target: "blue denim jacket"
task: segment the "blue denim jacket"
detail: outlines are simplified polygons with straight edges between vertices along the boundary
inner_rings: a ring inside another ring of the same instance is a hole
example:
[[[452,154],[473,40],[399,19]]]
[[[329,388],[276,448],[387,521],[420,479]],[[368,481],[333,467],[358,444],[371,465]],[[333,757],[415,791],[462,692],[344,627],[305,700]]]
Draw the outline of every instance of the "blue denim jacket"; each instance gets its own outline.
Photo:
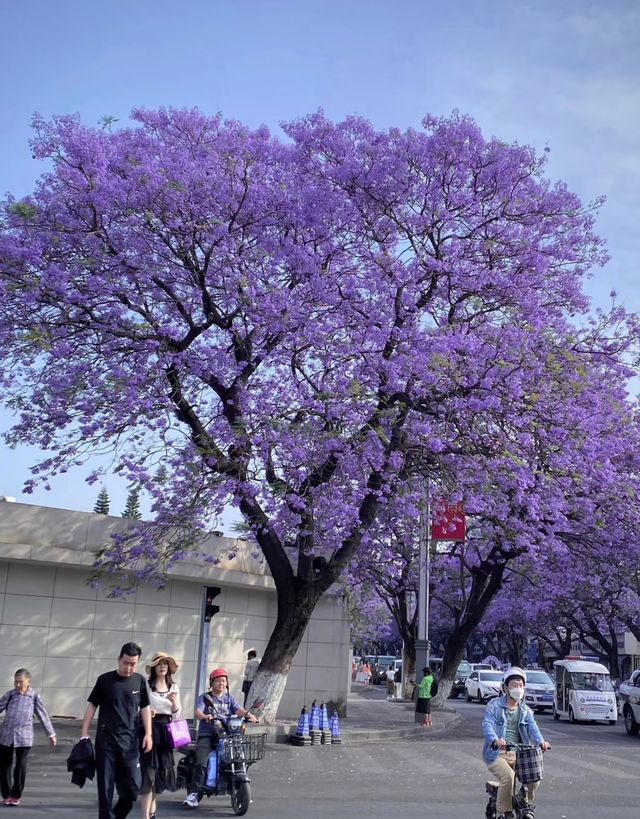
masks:
[[[482,726],[485,739],[483,750],[483,759],[486,764],[492,764],[498,758],[499,750],[491,747],[492,741],[505,737],[507,722],[507,697],[505,695],[491,701],[486,708]],[[518,726],[522,744],[538,745],[544,741],[531,710],[526,704],[521,702],[520,707]]]

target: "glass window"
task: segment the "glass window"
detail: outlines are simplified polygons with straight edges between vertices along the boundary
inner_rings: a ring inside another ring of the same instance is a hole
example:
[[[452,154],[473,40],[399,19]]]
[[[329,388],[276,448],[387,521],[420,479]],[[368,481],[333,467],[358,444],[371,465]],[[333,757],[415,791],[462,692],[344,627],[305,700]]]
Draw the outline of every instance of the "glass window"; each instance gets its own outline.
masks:
[[[553,682],[549,676],[545,672],[537,671],[527,671],[527,683],[540,684],[551,686]]]
[[[487,671],[479,671],[478,674],[480,680],[485,681],[501,682],[503,678],[503,674],[501,672]]]
[[[611,691],[613,690],[609,675],[608,674],[585,672],[573,672],[571,676],[573,681],[573,687],[578,690],[595,691]]]

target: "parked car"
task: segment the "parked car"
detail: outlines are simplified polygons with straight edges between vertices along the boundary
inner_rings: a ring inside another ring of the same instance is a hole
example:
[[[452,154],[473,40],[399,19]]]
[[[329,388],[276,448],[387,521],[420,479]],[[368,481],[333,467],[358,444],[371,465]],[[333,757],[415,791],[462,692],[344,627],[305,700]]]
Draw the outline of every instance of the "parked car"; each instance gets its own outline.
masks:
[[[632,674],[630,678],[621,682],[618,688],[617,695],[618,710],[620,714],[624,719],[625,729],[628,735],[637,735],[640,730],[640,669],[636,669]]]
[[[471,672],[465,683],[466,698],[469,703],[475,698],[482,703],[488,702],[490,699],[499,695],[503,676],[502,672],[491,670],[476,670]]]
[[[553,708],[554,683],[546,672],[540,669],[532,670],[526,669],[527,678],[525,690],[525,703],[533,710],[540,713]]]
[[[456,698],[461,694],[465,694],[465,682],[473,670],[471,664],[464,659],[458,666],[451,690],[450,695],[451,698]]]

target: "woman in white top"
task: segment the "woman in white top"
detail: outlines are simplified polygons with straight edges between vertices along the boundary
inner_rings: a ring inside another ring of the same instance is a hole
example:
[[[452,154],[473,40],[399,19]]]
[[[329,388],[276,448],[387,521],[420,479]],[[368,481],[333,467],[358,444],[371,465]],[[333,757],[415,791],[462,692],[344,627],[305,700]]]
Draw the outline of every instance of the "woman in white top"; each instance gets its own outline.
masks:
[[[173,750],[166,726],[173,719],[179,719],[181,711],[179,688],[172,678],[179,666],[174,658],[164,652],[155,652],[151,662],[145,669],[149,677],[148,684],[150,705],[153,722],[153,747],[151,751],[141,755],[142,779],[140,798],[143,819],[156,819],[156,795],[166,790],[176,791],[176,776]]]

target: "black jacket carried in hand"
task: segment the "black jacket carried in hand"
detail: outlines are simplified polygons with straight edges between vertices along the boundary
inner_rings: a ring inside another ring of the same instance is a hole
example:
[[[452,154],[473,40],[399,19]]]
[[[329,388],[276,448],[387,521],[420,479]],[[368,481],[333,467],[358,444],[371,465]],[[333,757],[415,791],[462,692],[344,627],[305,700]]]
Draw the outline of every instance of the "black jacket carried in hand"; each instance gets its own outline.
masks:
[[[71,779],[72,783],[82,788],[87,778],[93,779],[95,774],[95,756],[92,741],[88,738],[83,738],[73,747],[67,760],[67,770],[72,773]]]

